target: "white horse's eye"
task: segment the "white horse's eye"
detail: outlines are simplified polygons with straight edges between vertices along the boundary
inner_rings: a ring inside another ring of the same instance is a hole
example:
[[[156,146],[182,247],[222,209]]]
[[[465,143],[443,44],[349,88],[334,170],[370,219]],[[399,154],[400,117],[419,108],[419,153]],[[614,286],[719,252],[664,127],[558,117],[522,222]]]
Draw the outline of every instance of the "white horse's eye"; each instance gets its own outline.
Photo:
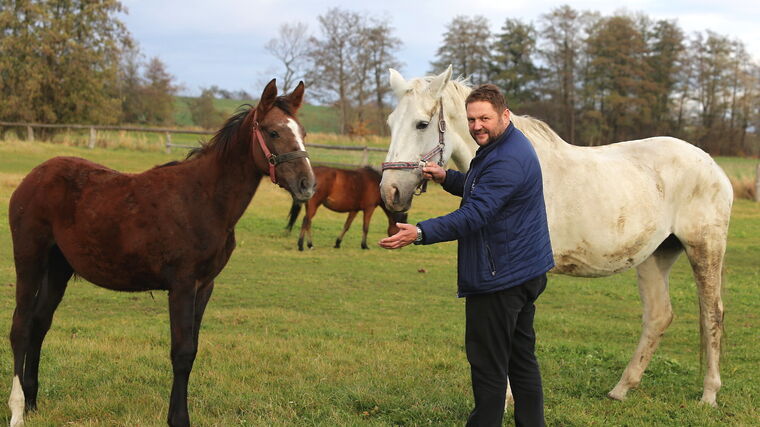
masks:
[[[429,122],[425,121],[421,121],[417,123],[416,128],[416,129],[421,130],[423,130],[427,128],[429,124]]]

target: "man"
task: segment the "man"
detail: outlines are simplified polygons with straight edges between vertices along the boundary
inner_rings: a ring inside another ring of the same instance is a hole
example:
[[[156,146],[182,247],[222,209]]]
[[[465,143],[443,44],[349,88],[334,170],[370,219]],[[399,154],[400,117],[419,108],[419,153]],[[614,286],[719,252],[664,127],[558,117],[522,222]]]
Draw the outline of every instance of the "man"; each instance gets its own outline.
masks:
[[[468,426],[501,426],[503,418],[507,379],[511,383],[515,404],[515,421],[518,426],[544,426],[543,395],[540,372],[535,355],[534,302],[546,287],[546,272],[554,266],[549,237],[543,194],[541,171],[537,156],[528,140],[511,122],[504,98],[496,86],[488,84],[474,89],[465,101],[470,133],[479,146],[466,174],[453,170],[445,170],[433,162],[423,168],[423,176],[441,184],[446,191],[463,198],[459,209],[440,217],[427,220],[414,225],[400,224],[398,233],[379,242],[380,246],[391,250],[411,244],[430,244],[445,241],[458,240],[458,296],[466,298],[466,353],[470,364],[475,406],[468,419]]]

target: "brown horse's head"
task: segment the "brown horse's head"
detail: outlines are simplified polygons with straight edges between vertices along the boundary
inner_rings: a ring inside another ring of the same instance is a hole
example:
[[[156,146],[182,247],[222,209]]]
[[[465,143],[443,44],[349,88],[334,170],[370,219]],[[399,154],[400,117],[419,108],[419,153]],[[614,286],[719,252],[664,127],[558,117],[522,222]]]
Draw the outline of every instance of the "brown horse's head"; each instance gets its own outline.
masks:
[[[254,127],[258,123],[259,133],[267,149],[272,156],[268,160],[255,135],[252,139],[253,156],[258,168],[263,172],[270,175],[277,184],[289,191],[295,200],[302,202],[308,200],[313,194],[315,186],[315,178],[309,159],[305,155],[305,149],[304,142],[305,132],[303,127],[297,119],[296,114],[303,102],[304,92],[304,83],[300,82],[293,92],[288,95],[278,97],[275,79],[272,79],[263,91],[257,107],[251,110],[249,119]]]

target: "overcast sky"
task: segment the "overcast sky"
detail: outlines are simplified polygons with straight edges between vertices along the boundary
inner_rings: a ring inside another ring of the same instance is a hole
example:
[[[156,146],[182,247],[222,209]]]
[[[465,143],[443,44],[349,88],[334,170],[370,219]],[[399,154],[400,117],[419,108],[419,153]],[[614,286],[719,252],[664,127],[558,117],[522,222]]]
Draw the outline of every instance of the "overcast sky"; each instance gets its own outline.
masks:
[[[743,41],[756,61],[760,61],[760,1],[722,0],[629,0],[625,2],[588,0],[570,2],[553,0],[374,0],[370,2],[351,0],[203,0],[122,0],[129,12],[121,17],[147,57],[158,56],[167,66],[169,71],[184,88],[183,92],[194,95],[200,92],[199,88],[214,85],[230,90],[244,89],[257,97],[267,80],[281,75],[278,61],[264,49],[264,43],[278,35],[278,28],[283,23],[307,23],[311,34],[319,36],[317,17],[334,7],[379,17],[388,17],[403,45],[397,56],[405,64],[400,71],[406,78],[427,75],[447,24],[457,15],[482,15],[488,18],[493,32],[498,32],[507,18],[517,18],[523,21],[536,23],[540,16],[565,3],[580,11],[595,11],[607,16],[621,9],[620,5],[625,3],[628,12],[642,12],[653,19],[675,20],[687,34],[708,29]]]

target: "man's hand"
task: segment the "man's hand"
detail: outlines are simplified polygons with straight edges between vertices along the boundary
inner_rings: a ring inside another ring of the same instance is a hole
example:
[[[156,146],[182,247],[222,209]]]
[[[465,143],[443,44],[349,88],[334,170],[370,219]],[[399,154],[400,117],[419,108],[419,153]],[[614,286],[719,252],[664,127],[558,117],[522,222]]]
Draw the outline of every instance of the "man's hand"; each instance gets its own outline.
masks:
[[[434,162],[427,162],[423,169],[423,178],[427,180],[432,180],[437,183],[441,185],[444,181],[446,176],[446,170]]]
[[[389,237],[382,239],[379,243],[380,246],[387,249],[397,249],[409,245],[415,241],[417,237],[417,227],[414,225],[403,223],[395,223],[399,229],[399,232]]]

